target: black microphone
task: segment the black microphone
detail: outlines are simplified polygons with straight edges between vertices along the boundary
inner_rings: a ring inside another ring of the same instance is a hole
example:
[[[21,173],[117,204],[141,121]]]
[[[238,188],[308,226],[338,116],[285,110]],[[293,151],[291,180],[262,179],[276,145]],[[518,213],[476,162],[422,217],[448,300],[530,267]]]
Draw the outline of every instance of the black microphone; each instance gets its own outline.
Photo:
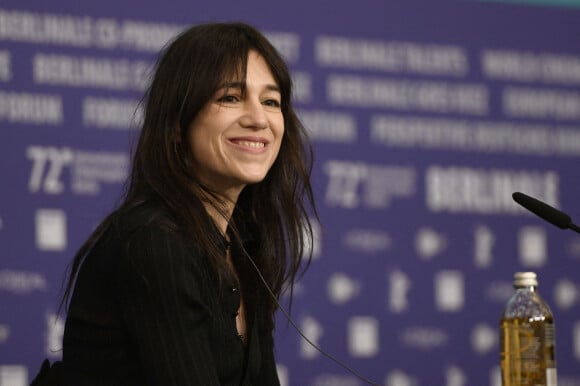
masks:
[[[520,192],[514,192],[512,195],[513,200],[528,210],[550,223],[562,229],[570,229],[580,233],[580,228],[572,222],[571,217],[565,213],[545,203]]]

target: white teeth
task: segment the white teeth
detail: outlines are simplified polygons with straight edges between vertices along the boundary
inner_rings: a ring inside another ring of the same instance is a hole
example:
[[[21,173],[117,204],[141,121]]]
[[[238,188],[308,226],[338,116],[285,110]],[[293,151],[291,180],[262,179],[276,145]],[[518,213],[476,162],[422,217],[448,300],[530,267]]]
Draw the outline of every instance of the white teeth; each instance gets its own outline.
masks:
[[[244,146],[255,148],[262,148],[266,145],[264,143],[260,142],[241,141],[239,141],[238,144]]]

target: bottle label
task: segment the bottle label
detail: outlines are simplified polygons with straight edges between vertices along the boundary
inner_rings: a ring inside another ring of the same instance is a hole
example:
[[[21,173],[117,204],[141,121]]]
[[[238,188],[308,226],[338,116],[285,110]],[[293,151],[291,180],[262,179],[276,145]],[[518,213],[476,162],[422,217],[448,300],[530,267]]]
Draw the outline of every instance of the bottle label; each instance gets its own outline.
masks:
[[[556,372],[554,335],[554,325],[549,321],[529,321],[523,318],[505,319],[501,321],[501,356],[502,378],[503,386],[555,386]]]
[[[557,386],[557,372],[555,368],[550,368],[546,369],[546,386]]]

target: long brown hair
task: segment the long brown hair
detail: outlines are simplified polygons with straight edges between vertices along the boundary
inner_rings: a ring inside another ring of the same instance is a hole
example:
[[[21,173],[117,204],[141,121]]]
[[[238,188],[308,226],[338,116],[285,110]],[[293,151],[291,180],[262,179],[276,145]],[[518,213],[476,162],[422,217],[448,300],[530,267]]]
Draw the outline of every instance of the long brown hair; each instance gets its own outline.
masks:
[[[274,294],[279,297],[285,284],[292,286],[303,265],[303,255],[310,262],[310,251],[305,250],[305,245],[311,245],[312,233],[309,215],[317,215],[310,180],[312,165],[312,150],[305,131],[291,105],[292,85],[290,74],[284,60],[264,36],[254,28],[244,23],[214,23],[194,26],[180,34],[163,52],[158,61],[152,81],[145,98],[145,114],[123,200],[119,208],[105,219],[82,246],[73,259],[63,302],[69,301],[76,276],[83,260],[96,242],[118,217],[129,210],[152,200],[159,201],[171,215],[178,227],[187,235],[195,235],[197,245],[208,254],[217,272],[223,263],[223,251],[207,229],[212,222],[202,202],[219,203],[219,197],[196,178],[191,166],[188,130],[195,117],[216,91],[224,79],[234,74],[245,80],[247,58],[250,50],[254,50],[262,56],[268,65],[280,89],[282,110],[285,128],[279,155],[263,181],[245,187],[238,200],[236,210],[243,213],[244,222],[250,223],[259,243],[255,261]],[[271,321],[276,305],[272,298],[265,301],[268,311],[266,321]]]

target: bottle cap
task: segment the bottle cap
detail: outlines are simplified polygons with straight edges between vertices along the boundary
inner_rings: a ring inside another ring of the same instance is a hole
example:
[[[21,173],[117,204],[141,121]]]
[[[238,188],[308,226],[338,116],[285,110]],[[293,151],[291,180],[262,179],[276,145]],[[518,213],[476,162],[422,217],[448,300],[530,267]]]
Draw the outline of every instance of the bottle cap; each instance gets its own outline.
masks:
[[[514,275],[514,286],[517,287],[526,287],[533,286],[537,287],[538,285],[537,276],[535,272],[516,272]]]

